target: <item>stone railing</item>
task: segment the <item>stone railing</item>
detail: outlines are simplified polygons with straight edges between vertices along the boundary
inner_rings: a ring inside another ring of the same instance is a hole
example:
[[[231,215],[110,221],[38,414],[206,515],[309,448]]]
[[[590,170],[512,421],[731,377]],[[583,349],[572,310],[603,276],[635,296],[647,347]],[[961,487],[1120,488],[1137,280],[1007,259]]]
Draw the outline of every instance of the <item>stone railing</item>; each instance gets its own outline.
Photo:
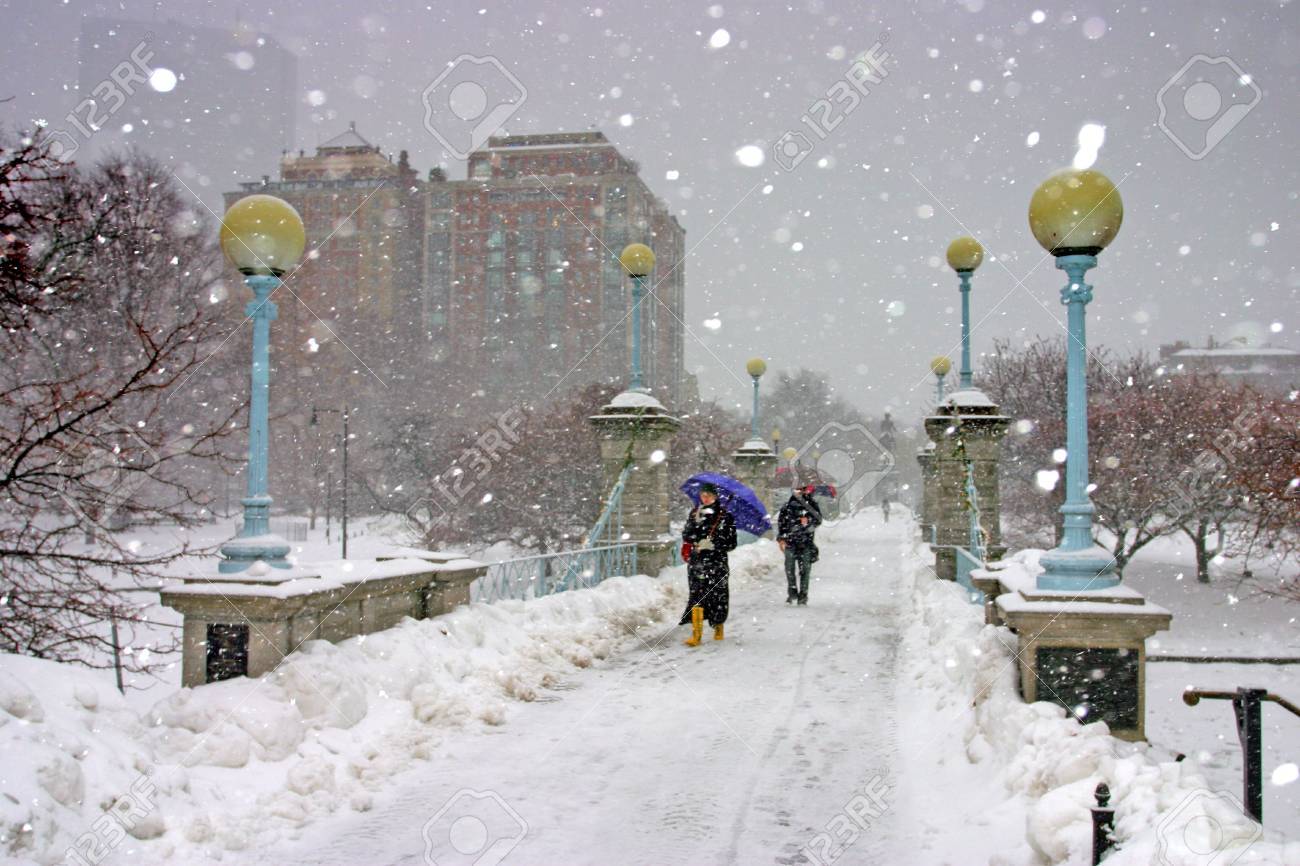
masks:
[[[470,585],[486,574],[487,566],[459,555],[403,548],[372,560],[342,560],[298,565],[290,569],[273,569],[258,561],[244,572],[185,577],[183,585],[168,587],[160,593],[162,603],[183,614],[182,686],[193,686],[241,675],[256,677],[271,670],[288,654],[308,640],[321,639],[334,642],[391,628],[405,618],[423,619],[446,613],[470,600]]]

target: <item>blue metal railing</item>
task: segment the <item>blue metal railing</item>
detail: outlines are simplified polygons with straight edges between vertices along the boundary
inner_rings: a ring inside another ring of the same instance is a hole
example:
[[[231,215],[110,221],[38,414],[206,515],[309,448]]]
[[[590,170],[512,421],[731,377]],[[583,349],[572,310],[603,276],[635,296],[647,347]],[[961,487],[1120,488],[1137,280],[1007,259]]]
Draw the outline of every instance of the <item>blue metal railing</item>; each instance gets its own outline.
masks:
[[[956,547],[956,581],[965,588],[972,603],[984,604],[984,594],[974,587],[970,574],[975,569],[984,567],[985,552],[984,533],[981,525],[977,488],[975,482],[973,461],[967,461],[966,485],[969,519],[968,549],[960,546]]]
[[[975,569],[984,567],[984,562],[973,555],[966,548],[958,546],[953,548],[956,555],[956,580],[967,592],[971,603],[984,604],[984,596],[982,592],[974,587],[971,577],[971,572]]]
[[[560,592],[593,587],[612,575],[636,574],[637,550],[635,543],[621,543],[525,557],[491,563],[485,576],[471,586],[471,601],[490,603],[505,599],[525,600],[542,597]]]
[[[621,472],[599,517],[581,547],[576,550],[522,557],[489,564],[487,574],[471,585],[471,601],[490,603],[504,599],[523,600],[542,597],[559,592],[595,586],[610,576],[629,576],[637,572],[637,545],[623,538],[622,499],[631,466]]]

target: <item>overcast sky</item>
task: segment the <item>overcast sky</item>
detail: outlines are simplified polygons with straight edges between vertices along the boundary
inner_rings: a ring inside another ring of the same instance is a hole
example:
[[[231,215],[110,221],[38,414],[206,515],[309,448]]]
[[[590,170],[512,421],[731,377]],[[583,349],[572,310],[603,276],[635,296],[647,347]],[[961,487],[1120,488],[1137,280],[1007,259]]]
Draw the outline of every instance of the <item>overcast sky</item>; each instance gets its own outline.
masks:
[[[926,362],[937,353],[957,355],[959,324],[957,281],[941,258],[950,239],[970,231],[984,243],[990,256],[974,278],[974,349],[987,352],[995,339],[1061,333],[1060,274],[1035,243],[1024,218],[1029,196],[1042,177],[1074,160],[1084,123],[1106,126],[1096,166],[1118,183],[1125,207],[1124,227],[1091,276],[1097,292],[1089,310],[1089,341],[1122,350],[1240,335],[1298,349],[1297,198],[1300,194],[1300,2],[966,2],[876,3],[795,0],[782,2],[393,2],[380,4],[303,0],[266,4],[194,0],[97,2],[3,2],[8,33],[0,70],[10,102],[0,106],[0,120],[12,129],[39,117],[61,117],[76,104],[78,28],[83,13],[230,27],[239,19],[275,37],[299,56],[298,144],[309,149],[356,119],[360,132],[387,151],[409,150],[417,170],[443,163],[455,177],[464,169],[425,128],[421,92],[458,55],[493,55],[528,91],[504,132],[600,129],[641,165],[643,176],[687,228],[687,366],[699,373],[705,396],[745,402],[744,359],[758,353],[775,369],[805,366],[827,371],[842,394],[873,414],[887,407],[910,419],[921,415],[933,390]],[[889,73],[821,140],[811,129],[818,98],[840,96],[851,61],[882,39]],[[1190,60],[1216,85],[1186,99],[1173,87],[1167,123],[1198,156],[1214,124],[1227,133],[1200,159],[1192,159],[1160,128],[1157,94]],[[813,149],[791,172],[777,165],[770,145],[790,130],[803,132]],[[745,166],[735,153],[750,144],[764,149],[763,165]],[[1229,57],[1250,79],[1240,82],[1230,65],[1193,59]],[[277,153],[267,153],[259,174],[276,174]]]

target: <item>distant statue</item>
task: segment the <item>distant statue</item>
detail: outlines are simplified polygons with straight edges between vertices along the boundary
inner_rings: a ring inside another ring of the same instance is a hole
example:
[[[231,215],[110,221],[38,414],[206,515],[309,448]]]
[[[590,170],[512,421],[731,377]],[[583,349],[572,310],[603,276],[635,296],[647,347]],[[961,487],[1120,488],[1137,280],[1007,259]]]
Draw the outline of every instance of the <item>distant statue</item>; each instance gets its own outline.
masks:
[[[885,412],[883,418],[880,423],[880,434],[881,444],[888,450],[892,452],[895,446],[896,438],[896,427],[889,412]]]

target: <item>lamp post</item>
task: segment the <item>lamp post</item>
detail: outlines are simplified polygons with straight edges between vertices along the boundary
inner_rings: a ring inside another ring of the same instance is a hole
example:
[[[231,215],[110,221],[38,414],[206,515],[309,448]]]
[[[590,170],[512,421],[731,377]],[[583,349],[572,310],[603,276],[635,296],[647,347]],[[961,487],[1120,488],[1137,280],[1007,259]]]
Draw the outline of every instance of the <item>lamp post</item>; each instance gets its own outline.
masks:
[[[746,370],[752,380],[753,386],[753,393],[751,419],[751,440],[760,440],[759,425],[759,383],[767,368],[766,362],[761,358],[756,357],[750,359],[746,365]]]
[[[249,449],[247,494],[243,501],[244,523],[236,538],[221,546],[220,573],[242,572],[259,559],[276,568],[288,568],[289,543],[269,532],[269,517],[272,500],[268,492],[269,382],[269,351],[270,325],[278,312],[269,295],[280,285],[282,275],[299,260],[305,247],[305,233],[301,217],[290,204],[273,196],[258,194],[242,198],[227,210],[220,227],[220,243],[225,256],[241,273],[254,296],[244,312],[253,322],[253,337],[249,423]]]
[[[950,267],[958,274],[961,297],[961,365],[959,377],[959,388],[964,390],[972,388],[972,373],[970,351],[970,305],[969,300],[971,288],[970,278],[982,262],[984,252],[982,246],[973,237],[963,236],[952,241],[947,250],[946,256]]]
[[[639,243],[632,243],[625,247],[619,258],[620,264],[633,281],[631,318],[632,340],[631,380],[629,391],[647,391],[643,381],[641,359],[641,306],[645,293],[644,281],[654,269],[655,259],[653,251],[646,245]]]
[[[1063,541],[1039,560],[1045,571],[1037,577],[1038,588],[1065,590],[1099,589],[1118,585],[1113,558],[1094,545],[1091,532],[1094,507],[1090,500],[1088,458],[1085,307],[1092,299],[1092,286],[1085,282],[1086,272],[1097,264],[1097,255],[1115,238],[1123,218],[1123,203],[1113,183],[1105,175],[1093,170],[1064,169],[1048,177],[1033,193],[1028,212],[1029,225],[1037,241],[1056,258],[1056,267],[1066,272],[1070,281],[1060,291],[1061,302],[1067,306],[1068,351],[1067,358],[1067,429],[1066,500],[1061,510],[1064,520]]]
[[[339,409],[319,408],[313,404],[310,419],[310,426],[318,426],[318,413],[337,414],[342,415],[342,484],[341,507],[341,558],[347,560],[348,532],[348,477],[349,415],[348,408]],[[327,490],[327,515],[328,515],[329,494]],[[327,541],[328,537],[328,516],[327,517]]]
[[[951,360],[945,356],[936,356],[930,360],[930,368],[936,379],[936,405],[944,403],[944,384],[946,375],[951,371]]]
[[[773,445],[773,453],[780,453],[780,449],[779,445],[781,437],[781,432],[779,428],[774,428],[771,432],[771,437]]]

